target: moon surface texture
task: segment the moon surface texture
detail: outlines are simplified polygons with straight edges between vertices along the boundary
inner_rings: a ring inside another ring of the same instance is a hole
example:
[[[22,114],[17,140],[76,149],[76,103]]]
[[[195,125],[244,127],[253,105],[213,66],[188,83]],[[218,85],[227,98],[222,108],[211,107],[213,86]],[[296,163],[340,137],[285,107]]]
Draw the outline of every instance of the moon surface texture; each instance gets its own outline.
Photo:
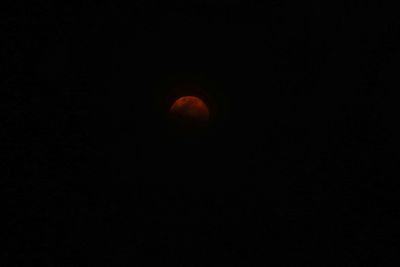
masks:
[[[210,112],[208,107],[204,101],[198,97],[194,96],[184,96],[179,98],[174,102],[169,111],[170,114],[173,118],[181,123],[189,125],[203,125],[207,124],[210,116]]]

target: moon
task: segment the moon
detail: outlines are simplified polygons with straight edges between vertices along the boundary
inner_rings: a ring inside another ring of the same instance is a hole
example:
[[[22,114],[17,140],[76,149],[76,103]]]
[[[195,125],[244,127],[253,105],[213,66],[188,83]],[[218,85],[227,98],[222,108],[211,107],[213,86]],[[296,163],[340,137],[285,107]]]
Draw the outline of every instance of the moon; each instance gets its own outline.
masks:
[[[209,109],[207,105],[203,100],[198,97],[194,96],[184,96],[179,98],[174,102],[169,111],[170,115],[177,121],[181,124],[188,125],[204,125],[208,122],[210,117],[210,113]]]

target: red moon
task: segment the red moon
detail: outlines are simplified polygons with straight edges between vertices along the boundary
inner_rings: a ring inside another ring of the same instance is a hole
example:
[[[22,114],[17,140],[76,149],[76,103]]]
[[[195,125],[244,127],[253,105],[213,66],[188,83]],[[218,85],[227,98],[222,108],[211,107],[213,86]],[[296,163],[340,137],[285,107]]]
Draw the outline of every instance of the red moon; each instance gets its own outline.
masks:
[[[170,113],[173,117],[178,119],[183,122],[200,124],[204,124],[208,122],[210,115],[209,109],[205,102],[201,99],[195,96],[183,96],[176,100],[169,110]]]

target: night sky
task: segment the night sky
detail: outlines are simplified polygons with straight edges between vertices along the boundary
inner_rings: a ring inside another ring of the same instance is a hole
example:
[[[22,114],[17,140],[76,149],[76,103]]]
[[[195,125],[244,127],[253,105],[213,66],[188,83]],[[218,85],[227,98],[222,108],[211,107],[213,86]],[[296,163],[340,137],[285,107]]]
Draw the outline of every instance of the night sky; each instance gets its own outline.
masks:
[[[396,9],[382,4],[320,3],[316,1],[292,3],[278,0],[257,4],[246,1],[166,1],[140,0],[122,4],[85,1],[78,5],[50,2],[23,4],[17,3],[0,18],[2,29],[2,71],[0,75],[0,129],[0,189],[6,205],[1,217],[6,226],[2,228],[0,266],[311,266],[391,266],[398,253],[399,230],[395,226],[395,181],[389,178],[396,158],[388,157],[391,139],[389,125],[394,124],[394,100],[388,101],[389,92],[399,89],[399,21]],[[191,93],[193,87],[204,96],[210,105],[211,119],[206,128],[185,131],[172,125],[167,113],[178,91]]]

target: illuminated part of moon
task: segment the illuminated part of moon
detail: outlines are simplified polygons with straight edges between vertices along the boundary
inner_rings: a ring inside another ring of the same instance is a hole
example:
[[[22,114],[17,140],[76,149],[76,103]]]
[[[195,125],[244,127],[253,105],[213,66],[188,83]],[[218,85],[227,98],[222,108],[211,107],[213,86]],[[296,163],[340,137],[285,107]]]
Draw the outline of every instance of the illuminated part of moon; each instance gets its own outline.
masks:
[[[205,102],[201,99],[195,96],[183,96],[176,100],[170,109],[170,113],[174,118],[179,120],[180,122],[192,124],[200,124],[204,125],[208,122],[210,115],[209,109]]]

